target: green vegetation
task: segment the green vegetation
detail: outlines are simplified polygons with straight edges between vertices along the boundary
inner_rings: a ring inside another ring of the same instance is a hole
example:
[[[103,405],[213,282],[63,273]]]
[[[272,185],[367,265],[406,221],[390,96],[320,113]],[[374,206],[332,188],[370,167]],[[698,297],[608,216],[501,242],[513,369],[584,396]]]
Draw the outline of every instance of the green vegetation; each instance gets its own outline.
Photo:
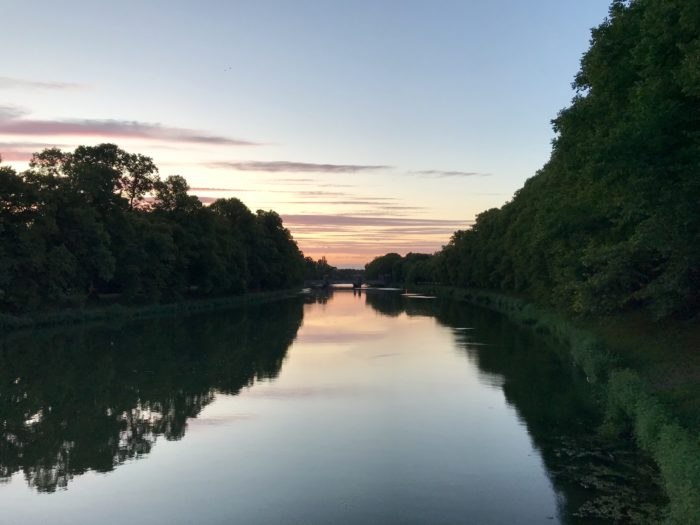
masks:
[[[456,232],[435,260],[435,279],[449,285],[501,290],[576,313],[595,314],[643,308],[658,319],[671,316],[685,318],[695,316],[700,308],[700,178],[697,173],[700,162],[700,6],[685,0],[614,0],[607,20],[592,32],[591,47],[584,56],[574,83],[577,93],[570,107],[562,110],[553,123],[557,134],[549,162],[503,207],[482,212],[471,229]]]
[[[606,420],[600,429],[601,433],[632,437],[640,448],[652,457],[660,469],[663,485],[670,502],[667,514],[667,522],[677,524],[693,523],[700,512],[700,442],[698,436],[700,421],[696,413],[694,419],[678,405],[678,395],[669,395],[652,382],[652,378],[659,379],[659,372],[651,363],[658,365],[659,357],[653,348],[654,340],[646,348],[643,339],[628,335],[625,344],[635,348],[632,352],[618,347],[610,331],[611,319],[602,320],[582,319],[572,321],[548,309],[539,307],[525,300],[489,291],[437,286],[418,288],[423,292],[458,301],[465,301],[498,311],[541,334],[545,334],[568,346],[573,360],[586,374],[595,391],[599,391],[606,408]],[[652,354],[656,359],[648,361],[649,367],[641,367],[640,360],[635,353],[640,350]],[[616,317],[615,324],[625,323],[622,319]],[[618,330],[614,337],[621,337]]]
[[[634,444],[629,441],[629,421],[627,417],[618,418],[619,426],[613,424],[605,386],[606,367],[615,362],[601,341],[585,330],[560,317],[518,299],[493,293],[437,286],[423,286],[413,290],[439,296],[435,301],[410,300],[398,294],[366,293],[367,304],[383,315],[429,316],[445,327],[473,327],[473,330],[453,329],[456,342],[483,373],[495,375],[506,399],[526,425],[535,446],[539,451],[565,511],[561,515],[575,517],[570,523],[660,523],[669,503],[662,495],[662,476],[648,455],[632,451]],[[466,303],[481,305],[488,308],[474,308]]]
[[[364,271],[351,268],[338,268],[329,264],[325,256],[317,260],[310,257],[305,257],[304,262],[304,279],[307,281],[318,281],[333,280],[353,282],[361,281]]]
[[[412,284],[433,281],[433,272],[430,254],[413,253],[409,253],[404,257],[396,253],[390,253],[375,258],[365,266],[365,278],[369,280],[378,280],[388,284]]]
[[[672,523],[695,523],[700,515],[700,387],[698,382],[700,329],[700,214],[697,209],[700,192],[700,4],[683,0],[614,0],[604,23],[592,31],[591,47],[584,56],[574,84],[577,93],[569,107],[561,111],[553,123],[557,134],[549,162],[502,207],[482,212],[471,229],[457,232],[440,252],[422,262],[425,280],[459,288],[435,288],[434,293],[489,306],[569,344],[574,361],[604,390],[609,416],[604,430],[631,435],[658,463],[670,502],[668,520]],[[367,265],[396,279],[401,256],[389,253]]]
[[[71,154],[50,148],[34,156],[27,171],[19,174],[7,166],[0,167],[0,313],[13,314],[117,301],[132,304],[172,302],[187,297],[215,297],[255,291],[284,289],[299,284],[303,275],[303,256],[276,212],[259,210],[255,215],[238,199],[219,199],[206,208],[196,197],[188,195],[187,181],[178,175],[161,180],[150,157],[126,153],[111,143],[91,147],[80,146]]]
[[[158,304],[132,305],[112,304],[105,306],[97,306],[93,305],[75,308],[63,308],[59,310],[32,312],[20,315],[0,314],[0,330],[7,331],[30,329],[52,326],[96,322],[106,320],[124,322],[131,320],[155,319],[194,315],[214,312],[271,302],[292,297],[299,293],[295,290],[280,290],[276,291],[254,292],[238,295],[193,299],[177,302]]]
[[[305,257],[304,262],[304,280],[322,280],[328,278],[333,273],[337,271],[336,267],[330,265],[325,257],[322,257],[316,261],[310,257]]]

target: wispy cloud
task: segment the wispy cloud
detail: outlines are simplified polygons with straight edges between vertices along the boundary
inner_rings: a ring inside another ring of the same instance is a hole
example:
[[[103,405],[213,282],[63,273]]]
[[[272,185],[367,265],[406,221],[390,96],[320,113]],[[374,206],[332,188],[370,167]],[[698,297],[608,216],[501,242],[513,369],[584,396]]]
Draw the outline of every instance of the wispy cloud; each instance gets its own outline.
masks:
[[[399,205],[391,204],[383,205],[382,208],[384,210],[409,211],[427,210],[429,208],[422,206]]]
[[[355,197],[351,194],[346,192],[342,192],[318,190],[304,190],[300,191],[291,189],[270,189],[266,186],[260,186],[256,188],[235,188],[213,187],[191,187],[190,191],[208,192],[212,193],[225,192],[242,192],[261,191],[265,193],[269,193],[284,194],[298,198],[311,199],[303,202],[307,203],[316,202],[315,198],[322,197],[328,198],[331,197]],[[365,199],[377,200],[378,199],[382,201],[396,199],[390,198],[377,198],[369,197]]]
[[[7,120],[11,120],[19,118],[28,113],[24,110],[16,106],[0,105],[0,122]]]
[[[4,147],[11,148],[34,149],[34,151],[39,151],[43,149],[48,148],[56,147],[58,148],[69,147],[68,145],[64,144],[41,142],[14,141],[9,142],[0,142],[0,148]]]
[[[305,254],[317,258],[325,254],[333,264],[362,266],[374,256],[394,251],[400,253],[414,252],[433,253],[448,241],[454,231],[468,228],[474,222],[462,219],[435,219],[415,217],[415,210],[404,210],[408,215],[396,215],[387,206],[404,207],[403,204],[374,204],[374,214],[355,211],[348,213],[326,214],[283,214],[284,223],[291,230]]]
[[[308,200],[288,201],[280,202],[280,204],[309,205],[310,204],[318,205],[347,206],[375,206],[379,203],[373,200],[351,198],[346,200],[324,200],[320,201],[316,200]],[[387,205],[380,203],[382,208],[378,208],[379,213],[385,209],[408,211],[416,211],[426,209],[423,207],[415,206],[393,205]]]
[[[34,89],[57,90],[66,90],[79,89],[83,87],[82,84],[50,81],[39,81],[2,76],[0,76],[0,89]]]
[[[379,216],[386,217],[414,217],[417,212],[424,213],[424,209],[409,210],[403,209],[389,209],[385,206],[378,208],[368,208],[357,210],[352,210],[352,216],[358,216],[375,217]]]
[[[32,153],[20,150],[8,149],[0,147],[0,159],[5,162],[26,162],[30,160],[32,156]]]
[[[266,172],[274,173],[279,172],[331,173],[354,173],[368,171],[374,171],[387,169],[391,166],[380,165],[329,164],[285,161],[248,161],[246,162],[215,162],[207,164],[209,167],[217,169],[233,169],[239,171]]]
[[[215,197],[201,196],[197,196],[200,202],[201,202],[206,205],[207,205],[211,204],[217,200],[217,198]]]
[[[422,242],[412,241],[404,243],[392,242],[392,238],[388,237],[385,242],[359,243],[342,241],[336,242],[332,241],[328,242],[324,241],[317,243],[306,243],[303,247],[304,253],[316,257],[323,255],[329,256],[332,263],[336,257],[344,259],[343,265],[361,263],[362,266],[374,257],[390,252],[405,253],[411,252],[418,253],[435,253],[444,243],[429,241]]]
[[[391,251],[403,253],[410,251],[433,252],[446,242],[454,231],[466,228],[470,225],[470,221],[445,219],[425,219],[414,217],[398,217],[377,213],[373,216],[353,212],[352,214],[305,214],[301,215],[283,214],[284,224],[292,230],[304,252],[318,256],[325,254],[332,254],[354,263],[367,262],[367,255],[377,255]]]
[[[269,183],[290,185],[311,186],[322,188],[350,188],[355,187],[355,185],[349,184],[325,183],[321,183],[318,179],[312,178],[307,178],[285,177],[286,178],[266,179],[265,182]]]
[[[346,196],[350,194],[346,192],[340,192],[320,190],[307,190],[305,191],[298,191],[294,193],[300,197],[317,197],[321,196],[328,197],[335,197]]]
[[[282,178],[278,179],[268,179],[267,182],[276,183],[295,184],[306,185],[314,183],[317,183],[317,179],[309,178]]]
[[[104,119],[67,119],[45,120],[25,118],[26,113],[18,108],[10,106],[0,106],[0,134],[16,136],[88,136],[114,138],[137,138],[169,142],[192,143],[231,146],[253,146],[259,144],[247,140],[232,138],[184,128],[165,126],[159,123],[150,123],[135,121]]]
[[[69,147],[64,144],[47,143],[37,142],[0,142],[0,154],[2,157],[3,161],[7,161],[24,162],[30,160],[33,154],[48,148],[56,147],[61,148]]]
[[[250,189],[232,188],[208,187],[190,187],[190,192],[209,192],[213,193],[224,192],[247,192],[254,191]]]
[[[442,226],[453,228],[463,228],[467,226],[467,221],[460,220],[438,219],[400,218],[376,216],[372,217],[339,214],[335,215],[319,214],[289,214],[283,216],[285,223],[298,225],[315,226],[321,225],[330,226],[419,226],[429,227]]]
[[[417,175],[440,178],[459,177],[477,177],[490,176],[490,173],[476,172],[465,171],[449,170],[419,170],[409,172],[410,174]]]

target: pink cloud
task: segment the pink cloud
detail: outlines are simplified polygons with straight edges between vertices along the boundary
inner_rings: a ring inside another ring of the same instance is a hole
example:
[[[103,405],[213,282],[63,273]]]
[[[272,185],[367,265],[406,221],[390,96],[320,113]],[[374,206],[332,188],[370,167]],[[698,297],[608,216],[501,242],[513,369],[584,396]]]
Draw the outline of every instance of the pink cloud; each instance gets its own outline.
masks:
[[[304,225],[310,226],[315,225],[349,226],[425,226],[429,227],[442,226],[456,228],[463,228],[468,225],[468,221],[460,220],[438,219],[399,218],[376,216],[374,217],[347,215],[303,214],[305,215],[283,215],[283,219],[287,224]]]
[[[5,162],[28,162],[31,158],[32,154],[33,153],[19,150],[5,149],[0,149],[0,158]]]
[[[240,171],[263,172],[267,172],[271,173],[282,172],[319,173],[352,173],[370,171],[384,170],[390,168],[390,166],[382,165],[329,164],[323,163],[295,162],[289,161],[249,161],[245,162],[214,162],[209,164],[208,167],[219,169],[232,169]]]
[[[206,205],[210,204],[216,201],[219,198],[196,195],[195,195],[199,200],[201,202]]]
[[[333,215],[323,214],[283,215],[284,225],[291,230],[300,247],[306,255],[316,258],[325,255],[334,265],[362,265],[375,256],[390,252],[406,253],[411,252],[433,253],[448,241],[454,231],[467,228],[472,222],[467,220],[437,219],[425,219],[414,217],[401,217],[391,216],[386,212],[375,211],[374,215],[363,215],[358,213]]]
[[[51,81],[37,81],[4,76],[0,76],[0,89],[35,89],[58,90],[67,90],[82,88],[81,84]]]
[[[0,156],[2,156],[2,160],[8,162],[26,162],[30,160],[33,154],[47,148],[56,147],[62,148],[67,146],[60,144],[53,144],[37,142],[0,142]]]
[[[234,146],[251,146],[259,144],[250,141],[205,133],[200,131],[183,128],[165,126],[157,123],[108,119],[66,119],[46,120],[26,118],[24,112],[17,108],[2,106],[0,110],[0,134],[18,136],[86,136],[116,138],[137,138],[170,142],[189,143]]]
[[[408,173],[412,174],[433,177],[439,178],[458,177],[480,177],[489,176],[492,174],[481,172],[468,171],[446,170],[420,170],[418,171],[413,171]]]

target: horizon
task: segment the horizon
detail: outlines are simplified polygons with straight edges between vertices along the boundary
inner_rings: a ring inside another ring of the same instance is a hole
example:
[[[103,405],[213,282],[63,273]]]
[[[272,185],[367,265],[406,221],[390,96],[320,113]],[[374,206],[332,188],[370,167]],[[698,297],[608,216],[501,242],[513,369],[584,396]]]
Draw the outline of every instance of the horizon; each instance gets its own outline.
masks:
[[[239,197],[250,209],[276,210],[306,255],[341,268],[361,268],[373,258],[388,252],[436,252],[456,230],[468,228],[478,213],[502,205],[548,160],[553,133],[549,121],[572,100],[571,83],[590,40],[590,29],[605,20],[609,2],[554,1],[524,6],[512,0],[488,6],[449,1],[430,7],[417,2],[345,5],[262,3],[214,4],[207,13],[193,5],[175,8],[161,1],[144,6],[129,1],[106,9],[83,1],[37,8],[12,0],[0,8],[3,19],[19,21],[4,30],[0,40],[11,52],[0,78],[0,152],[4,163],[25,170],[30,154],[52,145],[69,151],[76,146],[113,142],[125,150],[153,157],[163,176],[181,174],[205,204],[219,197]],[[26,29],[20,21],[29,19],[34,30],[32,46],[18,47]]]

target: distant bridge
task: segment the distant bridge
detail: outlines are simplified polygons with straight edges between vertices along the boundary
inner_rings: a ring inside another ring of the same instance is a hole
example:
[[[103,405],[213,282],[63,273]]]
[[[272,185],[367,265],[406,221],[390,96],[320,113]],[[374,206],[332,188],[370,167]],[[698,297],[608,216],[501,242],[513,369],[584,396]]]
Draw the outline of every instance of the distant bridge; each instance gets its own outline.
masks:
[[[343,285],[350,285],[356,288],[362,287],[364,285],[371,287],[378,286],[384,286],[387,284],[382,280],[365,280],[360,277],[355,279],[330,279],[308,280],[304,281],[304,287],[311,288],[325,288]]]

